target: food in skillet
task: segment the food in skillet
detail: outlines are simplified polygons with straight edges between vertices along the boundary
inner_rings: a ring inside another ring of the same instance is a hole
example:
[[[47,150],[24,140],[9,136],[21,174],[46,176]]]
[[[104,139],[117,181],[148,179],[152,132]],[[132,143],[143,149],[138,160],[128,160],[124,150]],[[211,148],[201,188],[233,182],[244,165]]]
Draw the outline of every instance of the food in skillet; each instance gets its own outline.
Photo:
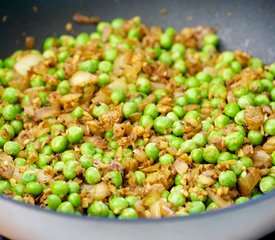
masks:
[[[176,216],[198,213],[242,203],[271,191],[275,188],[275,90],[274,86],[275,64],[266,67],[261,60],[239,51],[218,52],[217,48],[219,40],[211,28],[205,27],[185,28],[179,32],[170,27],[162,31],[160,27],[147,27],[136,17],[130,20],[114,19],[111,23],[100,22],[93,34],[81,33],[76,37],[65,35],[58,38],[50,37],[45,40],[42,53],[36,50],[17,51],[11,56],[0,62],[1,95],[0,120],[0,193],[16,200],[65,213],[124,218],[135,218],[139,217],[154,218]]]

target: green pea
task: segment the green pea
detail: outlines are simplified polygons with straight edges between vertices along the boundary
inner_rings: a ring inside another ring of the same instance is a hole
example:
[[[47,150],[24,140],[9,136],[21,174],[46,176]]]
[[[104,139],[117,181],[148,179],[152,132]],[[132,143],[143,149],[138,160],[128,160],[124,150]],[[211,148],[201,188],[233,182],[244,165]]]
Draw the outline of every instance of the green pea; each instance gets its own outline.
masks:
[[[158,89],[153,92],[155,97],[155,103],[157,103],[164,97],[168,94],[168,91],[165,89],[160,89],[162,88]]]
[[[26,164],[26,160],[23,158],[15,158],[14,161],[15,165],[20,166],[24,166]]]
[[[222,63],[226,63],[224,64],[232,62],[235,58],[234,53],[227,51],[223,52],[221,55],[221,59]]]
[[[44,154],[39,154],[39,155],[38,159],[36,163],[39,168],[42,168],[46,166],[52,159],[52,157],[48,155]]]
[[[51,146],[54,152],[60,153],[64,151],[65,149],[66,151],[67,145],[67,139],[63,136],[58,136],[53,139],[52,138],[51,145]]]
[[[237,179],[236,175],[233,171],[229,170],[228,170],[221,172],[219,176],[219,182],[222,186],[229,187],[234,187],[236,185]]]
[[[107,217],[109,214],[109,209],[107,205],[101,201],[94,201],[89,207],[87,211],[88,213],[88,215],[93,216],[102,216]]]
[[[236,204],[240,204],[248,201],[250,199],[247,197],[242,197],[244,196],[237,198],[235,201]]]
[[[233,72],[239,73],[242,69],[242,64],[241,66],[240,62],[236,61],[232,61],[234,62],[230,62],[232,63],[230,64],[232,69],[235,71]]]
[[[175,103],[177,106],[183,107],[187,105],[188,105],[188,104],[187,100],[185,96],[181,96],[181,97],[176,98]]]
[[[79,70],[84,71],[91,73],[95,73],[99,67],[99,61],[95,59],[92,59],[84,61],[79,64]]]
[[[207,138],[201,133],[197,133],[197,134],[193,136],[192,140],[197,144],[195,145],[199,147],[203,147],[205,146],[207,142]]]
[[[64,201],[66,202],[62,202],[57,208],[56,211],[59,212],[60,212],[68,214],[73,214],[74,212],[74,208],[72,204],[68,201]]]
[[[194,141],[191,139],[185,141],[181,144],[181,148],[179,148],[183,151],[181,152],[189,153],[194,149],[197,147],[195,141]]]
[[[235,132],[228,134],[225,138],[225,143],[227,148],[231,151],[235,151],[239,149],[242,145],[244,141],[244,137],[241,133],[237,132]]]
[[[41,194],[43,190],[42,186],[37,182],[30,182],[26,184],[26,189],[27,193],[37,196]]]
[[[201,86],[201,84],[199,80],[195,77],[190,77],[186,79],[185,82],[184,82],[188,89],[195,88],[197,88]]]
[[[230,119],[225,115],[219,115],[219,116],[215,118],[214,123],[216,127],[221,128],[225,127],[225,126],[230,124]]]
[[[243,95],[245,96],[240,97],[238,101],[238,103],[241,109],[244,109],[248,106],[253,106],[254,104],[254,100],[252,96],[248,95]]]
[[[174,191],[170,193],[168,197],[168,202],[169,202],[176,207],[183,206],[185,204],[186,200],[185,196],[179,191]]]
[[[92,184],[99,183],[97,182],[101,181],[101,173],[94,167],[90,167],[86,170],[85,175],[85,181],[86,179],[87,183]]]
[[[243,111],[238,112],[235,116],[234,120],[237,124],[242,125],[246,124],[245,123],[245,110],[241,110]]]
[[[77,175],[76,170],[78,165],[77,161],[72,160],[67,162],[66,162],[63,168],[63,174],[65,178],[69,180],[70,179],[74,179]]]
[[[110,209],[112,210],[114,214],[120,214],[124,209],[128,207],[128,203],[124,198],[120,197],[114,197],[110,200],[109,205]]]
[[[65,95],[69,93],[71,88],[71,87],[70,83],[66,80],[65,80],[61,82],[60,82],[57,87],[57,91],[62,95]]]
[[[186,64],[184,60],[180,59],[179,59],[177,60],[176,60],[173,66],[174,69],[178,70],[181,74],[185,74],[187,70]]]
[[[59,80],[64,80],[66,77],[65,73],[63,69],[59,69],[56,71],[56,75]]]
[[[205,72],[200,72],[196,74],[196,79],[200,81],[198,82],[210,82],[212,79],[211,75],[209,73]]]
[[[171,59],[171,54],[167,52],[162,52],[159,58],[159,61],[166,65],[167,66],[171,66],[173,62],[172,57]]]
[[[126,21],[124,19],[120,18],[116,18],[112,20],[111,24],[114,29],[120,29],[121,25],[124,25],[122,24]]]
[[[2,194],[7,190],[11,189],[11,186],[9,182],[5,180],[0,180],[0,194]]]
[[[80,186],[77,182],[71,181],[69,183],[68,181],[69,191],[70,195],[72,193],[78,193],[80,190]]]
[[[99,117],[103,115],[109,111],[109,106],[107,104],[103,103],[97,103],[94,107],[92,111],[93,116],[98,117]]]
[[[275,189],[275,178],[270,176],[265,176],[267,177],[263,177],[261,180],[259,185],[260,189],[263,193],[267,193]]]
[[[199,148],[195,148],[197,149],[193,149],[191,152],[191,155],[190,155],[192,159],[195,163],[200,163],[202,162],[204,158],[203,157],[203,149]]]
[[[127,208],[123,210],[119,216],[118,219],[136,219],[138,218],[138,214],[135,209],[131,208]]]
[[[101,21],[103,22],[99,22],[96,27],[96,31],[99,33],[102,33],[105,27],[109,26],[109,23],[107,22]]]
[[[165,154],[159,157],[159,162],[163,165],[168,165],[174,163],[174,156],[170,154]]]
[[[234,118],[236,115],[240,110],[239,105],[236,103],[232,102],[230,103],[229,103],[225,106],[224,113],[228,116],[232,118]]]
[[[15,119],[18,113],[16,109],[15,105],[9,104],[7,105],[5,105],[2,109],[2,115],[6,120],[11,121]]]
[[[143,77],[139,77],[136,82],[137,90],[142,93],[147,94],[149,94],[151,92],[151,88],[152,88],[150,80],[146,79],[148,78]]]
[[[209,211],[213,210],[218,209],[218,205],[217,207],[216,203],[212,202],[207,206],[206,210]]]
[[[261,144],[263,141],[263,136],[260,131],[256,130],[250,130],[248,134],[248,139],[252,145],[256,146]]]
[[[86,33],[80,33],[76,38],[76,45],[81,46],[86,45],[89,40],[90,40],[90,36]]]
[[[112,48],[111,49],[105,50],[104,55],[103,53],[104,59],[104,60],[112,62],[115,60],[118,54],[116,49]]]
[[[220,153],[220,154],[217,160],[218,163],[226,162],[227,161],[233,159],[232,154],[228,152],[224,152]]]
[[[267,120],[264,125],[264,130],[266,134],[274,136],[275,134],[275,119],[270,118],[270,119]]]
[[[3,148],[6,153],[10,155],[16,156],[21,150],[21,147],[17,142],[13,141],[9,141],[5,143]]]
[[[192,104],[196,104],[200,103],[201,99],[200,92],[198,88],[188,88],[190,89],[186,90],[185,95],[186,99],[188,102],[188,103]]]
[[[162,116],[157,117],[154,121],[154,129],[157,133],[162,134],[164,134],[171,129],[173,123],[169,118]]]
[[[179,117],[177,118],[182,118],[186,113],[184,109],[181,107],[176,105],[176,106],[173,107],[173,112]]]
[[[173,134],[176,136],[183,136],[184,132],[184,129],[183,122],[179,121],[175,121],[173,124],[172,129]]]
[[[200,213],[205,211],[205,206],[203,202],[199,201],[193,201],[195,202],[191,202],[189,203],[187,209],[188,207],[188,213],[193,214]]]
[[[220,154],[220,153],[216,146],[212,145],[211,145],[204,148],[203,153],[203,157],[205,161],[209,163],[214,164],[216,163],[218,158]]]
[[[147,104],[145,108],[144,109],[143,115],[144,113],[144,115],[148,115],[149,116],[153,118],[151,119],[155,119],[158,115],[160,113],[158,113],[156,105],[151,103],[152,104]]]
[[[169,35],[164,33],[164,34],[161,35],[160,39],[160,43],[161,47],[167,49],[171,48],[171,47],[173,43],[172,38],[173,37]]]
[[[2,94],[2,99],[8,102],[8,103],[13,104],[18,102],[18,98],[19,92],[17,89],[10,87],[6,88],[5,88]]]
[[[130,102],[126,102],[123,106],[122,108],[122,112],[123,116],[127,119],[130,118],[130,117],[132,114],[137,112],[137,105],[134,103]]]
[[[261,59],[257,58],[251,58],[249,62],[249,66],[252,68],[262,68],[263,67],[263,63]]]
[[[54,47],[57,47],[58,46],[57,39],[53,37],[50,37],[46,38],[43,44],[43,49],[44,51]]]
[[[116,171],[112,171],[108,173],[108,174],[111,179],[111,183],[115,185],[116,187],[120,187],[121,186],[123,181],[122,174],[120,172]]]
[[[98,69],[103,73],[107,73],[107,74],[111,72],[112,72],[113,68],[113,66],[111,62],[107,61],[103,60],[105,61],[101,61],[98,66]]]
[[[81,198],[79,194],[77,193],[71,193],[68,198],[68,201],[75,207],[79,207],[81,203]]]
[[[120,90],[116,90],[112,92],[110,98],[112,102],[116,105],[117,105],[125,100],[126,97],[124,92]]]
[[[71,116],[74,118],[80,118],[84,116],[84,110],[80,107],[79,106],[77,107],[72,111]]]
[[[84,133],[83,129],[77,126],[73,126],[69,128],[68,128],[66,132],[67,138],[67,140],[71,143],[75,144],[80,142],[83,137]]]
[[[140,39],[140,34],[138,29],[134,28],[132,29],[130,29],[127,35],[128,38],[131,39]]]
[[[219,39],[217,35],[212,33],[205,35],[203,39],[203,44],[205,45],[210,44],[208,45],[213,45],[217,46],[219,42]]]
[[[18,195],[23,196],[23,195],[25,191],[25,187],[22,183],[18,183],[18,184],[12,186],[12,188],[11,188],[13,192],[17,194]]]
[[[247,157],[241,157],[240,160],[244,165],[247,169],[248,168],[253,167],[253,162],[251,158]]]
[[[184,117],[184,121],[188,122],[191,121],[195,121],[193,120],[199,121],[201,117],[200,118],[200,113],[199,113],[196,111],[189,111],[189,113],[188,111]]]
[[[88,142],[86,142],[82,144],[80,148],[81,154],[83,155],[87,154],[88,155],[94,155],[95,151],[95,147],[90,143]]]
[[[158,158],[159,151],[160,151],[156,144],[157,143],[148,143],[145,147],[145,151],[146,155],[148,158],[152,158],[153,160],[157,160]]]
[[[57,180],[53,182],[50,186],[50,187],[52,194],[54,194],[60,197],[61,198],[62,198],[67,195],[67,194],[69,191],[69,187],[67,183],[65,181],[61,180]]]
[[[55,210],[56,210],[58,206],[62,203],[62,201],[59,196],[55,195],[56,194],[52,194],[48,196],[46,202],[49,208]]]

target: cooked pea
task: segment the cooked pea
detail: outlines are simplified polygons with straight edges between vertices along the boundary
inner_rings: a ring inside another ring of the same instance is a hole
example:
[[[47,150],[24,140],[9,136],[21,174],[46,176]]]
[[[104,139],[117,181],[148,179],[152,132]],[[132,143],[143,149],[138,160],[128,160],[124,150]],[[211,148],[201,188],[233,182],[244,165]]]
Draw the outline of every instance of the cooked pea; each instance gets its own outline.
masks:
[[[165,154],[159,157],[159,162],[163,165],[168,165],[173,163],[174,161],[174,156],[170,154]]]
[[[260,189],[263,193],[267,193],[275,189],[275,178],[270,176],[265,176],[267,177],[263,177],[260,182],[259,187],[260,185]]]
[[[235,151],[239,149],[242,145],[244,141],[244,137],[241,133],[237,132],[235,132],[228,134],[225,138],[225,143],[227,148],[231,151]]]
[[[64,151],[65,149],[66,151],[67,145],[67,139],[63,136],[58,136],[54,138],[51,142],[51,146],[54,152],[60,153]]]
[[[273,118],[269,119],[265,122],[264,127],[265,134],[266,133],[269,135],[273,135],[271,136],[275,135],[275,119],[271,119]]]
[[[193,214],[200,213],[205,211],[205,206],[203,202],[199,201],[193,201],[195,202],[190,202],[188,205],[188,213]]]
[[[73,214],[74,212],[74,208],[72,204],[68,201],[64,201],[66,202],[62,202],[57,208],[56,211],[59,212],[70,214]]]
[[[248,138],[251,144],[256,146],[261,144],[263,141],[263,136],[260,131],[256,130],[250,130],[248,134]]]
[[[77,126],[73,126],[69,128],[68,128],[66,132],[67,136],[67,140],[71,143],[76,144],[74,143],[79,143],[83,137],[84,133],[83,129]]]
[[[236,185],[237,179],[236,175],[233,171],[229,170],[228,170],[221,172],[219,176],[219,182],[222,186],[229,187],[234,187]]]
[[[157,133],[162,134],[164,134],[170,130],[172,126],[172,121],[166,117],[162,116],[157,117],[154,121],[154,129]]]
[[[95,216],[103,216],[107,217],[109,214],[109,209],[107,205],[101,201],[94,201],[89,207],[87,211],[88,213],[88,215]]]
[[[94,167],[90,167],[86,170],[85,174],[85,178],[87,182],[87,183],[92,184],[98,183],[101,179],[101,174],[98,169],[97,169]]]

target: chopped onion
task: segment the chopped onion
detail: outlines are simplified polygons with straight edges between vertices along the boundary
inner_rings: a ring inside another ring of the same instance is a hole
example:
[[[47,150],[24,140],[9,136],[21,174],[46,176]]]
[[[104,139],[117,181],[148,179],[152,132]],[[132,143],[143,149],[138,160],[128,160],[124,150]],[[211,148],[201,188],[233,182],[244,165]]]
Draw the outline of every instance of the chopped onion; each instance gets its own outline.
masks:
[[[74,94],[69,94],[65,95],[60,98],[60,102],[64,103],[69,102],[70,102],[74,101],[78,99],[83,95],[81,94],[76,93]]]
[[[275,136],[273,136],[269,138],[263,146],[263,149],[266,153],[271,154],[272,154],[273,151],[275,151]]]
[[[241,176],[238,180],[238,187],[241,194],[242,195],[249,195],[254,188],[260,180],[261,178],[259,172],[256,168],[249,168],[247,173],[246,176],[242,177]]]
[[[120,90],[126,92],[127,90],[127,84],[125,78],[119,78],[119,79],[114,81],[107,86],[112,90]]]
[[[206,190],[208,194],[208,195],[211,199],[212,201],[216,203],[217,206],[221,208],[230,206],[231,204],[223,199],[223,198],[214,192],[213,189],[212,189],[209,187],[207,187]]]
[[[174,166],[176,170],[179,174],[183,175],[187,172],[188,168],[188,165],[184,162],[178,159],[177,159],[174,164]]]
[[[95,84],[97,80],[97,77],[94,75],[88,72],[83,71],[79,71],[75,73],[74,73],[70,80],[71,85],[73,86],[82,87],[89,84]]]
[[[13,174],[15,166],[14,167],[14,163],[12,157],[7,154],[3,152],[0,152],[0,178],[9,179],[10,179]]]
[[[24,76],[26,76],[28,72],[31,68],[32,67],[36,65],[40,62],[44,60],[44,58],[39,54],[35,53],[31,53],[29,54],[24,56],[18,60],[14,67],[16,71],[20,74]]]
[[[45,119],[51,117],[55,117],[59,115],[60,114],[60,110],[56,105],[54,106],[45,107],[35,110],[34,113],[34,119],[37,121]]]

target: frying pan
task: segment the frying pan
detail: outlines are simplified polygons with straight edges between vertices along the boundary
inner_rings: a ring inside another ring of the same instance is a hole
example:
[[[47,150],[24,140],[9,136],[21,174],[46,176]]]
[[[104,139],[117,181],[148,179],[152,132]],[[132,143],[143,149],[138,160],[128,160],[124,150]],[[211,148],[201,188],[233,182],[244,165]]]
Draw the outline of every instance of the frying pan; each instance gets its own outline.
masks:
[[[147,25],[160,25],[164,27],[173,26],[180,30],[183,26],[208,25],[217,29],[221,40],[221,49],[239,49],[261,58],[267,65],[275,60],[275,4],[273,0],[253,1],[223,1],[219,0],[207,1],[161,0],[139,1],[113,0],[114,1],[100,0],[87,1],[83,0],[52,0],[42,1],[1,0],[0,5],[0,58],[6,57],[17,49],[24,48],[24,36],[28,35],[36,37],[37,49],[41,44],[42,40],[49,36],[57,36],[66,33],[64,25],[72,20],[72,15],[77,11],[90,16],[100,16],[102,20],[110,20],[116,17],[130,18],[139,15]],[[275,230],[275,191],[243,204],[202,214],[175,218],[126,220],[103,219],[81,216],[67,215],[46,210],[13,201],[4,197],[0,197],[0,233],[11,239],[129,239],[220,239],[257,239]],[[90,32],[94,31],[94,26],[74,26],[74,35],[83,31]],[[160,15],[161,9],[167,9],[167,15]]]

